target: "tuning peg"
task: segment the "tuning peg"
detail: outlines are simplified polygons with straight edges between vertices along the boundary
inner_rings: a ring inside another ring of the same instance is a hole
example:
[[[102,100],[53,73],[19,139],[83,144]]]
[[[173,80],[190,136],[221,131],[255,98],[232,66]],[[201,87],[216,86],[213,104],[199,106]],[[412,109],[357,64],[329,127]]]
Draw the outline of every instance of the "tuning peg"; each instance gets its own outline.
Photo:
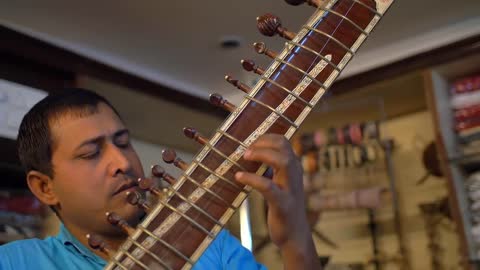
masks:
[[[151,207],[150,206],[146,201],[146,200],[142,198],[142,195],[138,192],[134,191],[136,192],[127,192],[127,200],[130,204],[138,206],[141,208],[146,212],[150,212]],[[139,178],[139,182],[140,184],[140,180]]]
[[[187,137],[194,140],[202,145],[205,145],[208,141],[208,139],[202,136],[196,129],[189,127],[185,127],[183,130],[186,137]]]
[[[175,184],[177,180],[172,176],[170,174],[166,173],[165,169],[159,165],[156,165],[152,166],[152,175],[163,179],[171,185]],[[139,180],[139,185],[141,189],[145,189],[142,186],[142,182],[141,184],[140,181],[144,181],[147,180],[146,182],[143,183],[144,186],[149,186],[151,179],[149,181],[147,177],[146,179],[140,179]],[[153,183],[152,181],[152,185],[153,187]]]
[[[210,95],[210,102],[214,105],[222,108],[230,112],[232,112],[236,110],[236,106],[231,103],[220,95],[215,93]]]
[[[96,235],[88,234],[86,236],[87,240],[88,238],[88,243],[91,248],[95,250],[99,250],[100,251],[110,258],[113,258],[114,254],[114,253],[100,237]]]
[[[267,48],[265,44],[266,43],[261,42],[257,42],[253,44],[253,46],[255,50],[258,54],[264,54],[273,59],[277,57],[278,53],[275,52],[268,49]]]
[[[250,60],[241,60],[242,67],[247,71],[249,72],[253,71],[255,73],[259,75],[263,75],[265,71],[261,68],[258,66],[256,66],[254,61]]]
[[[324,0],[285,0],[288,4],[296,6],[299,5],[304,4],[305,2],[309,5],[314,7],[318,7],[319,5],[320,4],[316,2],[320,2]]]
[[[160,189],[155,187],[153,179],[149,178],[140,178],[138,179],[139,187],[143,190],[149,191],[156,195],[160,197],[164,197],[165,193],[160,190]],[[133,197],[132,200],[134,199]]]
[[[248,94],[251,90],[248,86],[242,83],[237,80],[232,78],[230,75],[226,75],[225,78],[226,81],[235,86],[235,87]]]
[[[132,236],[135,231],[135,229],[129,225],[126,221],[121,218],[120,216],[113,212],[106,212],[107,221],[111,224],[118,227],[127,234]]]
[[[173,163],[174,165],[180,169],[185,171],[188,167],[188,164],[181,159],[177,157],[176,152],[172,149],[166,149],[162,151],[162,157],[164,161],[165,162],[169,164]]]
[[[275,34],[279,34],[280,36],[289,40],[291,40],[297,35],[294,33],[289,31],[285,28],[282,25],[279,17],[275,16],[271,14],[268,13],[257,18],[257,27],[260,32],[261,33],[266,36],[274,36]]]

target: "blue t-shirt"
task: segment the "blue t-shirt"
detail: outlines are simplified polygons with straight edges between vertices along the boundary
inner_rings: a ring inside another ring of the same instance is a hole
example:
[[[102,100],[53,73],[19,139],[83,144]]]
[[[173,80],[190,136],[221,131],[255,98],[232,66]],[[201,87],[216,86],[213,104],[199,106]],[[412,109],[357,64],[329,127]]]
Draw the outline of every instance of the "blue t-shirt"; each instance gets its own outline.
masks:
[[[0,270],[19,270],[26,269],[45,270],[68,269],[93,270],[102,269],[106,266],[107,262],[82,244],[69,232],[62,223],[58,236],[53,237],[49,237],[43,240],[37,239],[22,240],[13,242],[0,247]],[[235,237],[233,237],[227,230],[222,230],[217,237],[204,252],[193,268],[193,270],[212,270],[216,269],[243,270],[265,270],[266,268],[256,262],[251,252],[244,248]]]

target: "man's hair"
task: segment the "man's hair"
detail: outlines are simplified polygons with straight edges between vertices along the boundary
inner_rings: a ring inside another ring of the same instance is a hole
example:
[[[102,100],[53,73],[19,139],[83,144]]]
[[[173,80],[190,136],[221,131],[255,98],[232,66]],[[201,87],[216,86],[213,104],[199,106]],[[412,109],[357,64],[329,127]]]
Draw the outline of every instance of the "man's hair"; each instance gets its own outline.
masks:
[[[67,115],[77,117],[83,117],[97,113],[99,104],[103,103],[107,105],[120,117],[118,113],[112,105],[103,97],[91,91],[78,88],[69,88],[58,92],[59,93],[49,95],[34,105],[24,117],[20,125],[17,141],[17,149],[20,161],[26,173],[32,170],[38,171],[52,177],[54,176],[54,169],[52,163],[52,155],[54,148],[54,143],[51,130],[51,122]]]

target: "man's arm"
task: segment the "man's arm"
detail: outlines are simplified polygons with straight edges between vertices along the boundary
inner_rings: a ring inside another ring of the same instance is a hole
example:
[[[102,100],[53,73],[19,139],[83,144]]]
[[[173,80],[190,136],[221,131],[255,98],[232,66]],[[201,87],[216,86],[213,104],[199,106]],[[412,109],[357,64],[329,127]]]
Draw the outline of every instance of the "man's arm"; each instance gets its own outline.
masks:
[[[252,173],[240,172],[236,174],[236,180],[244,184],[249,185],[256,189],[263,195],[267,202],[269,208],[267,221],[271,238],[273,242],[281,251],[283,258],[285,269],[289,270],[308,269],[317,270],[321,269],[320,263],[317,256],[310,229],[307,220],[305,204],[305,197],[303,189],[303,172],[301,164],[294,154],[290,144],[283,135],[268,134],[261,137],[251,145],[244,155],[244,159],[264,163],[270,166],[273,170],[273,175],[272,180]]]

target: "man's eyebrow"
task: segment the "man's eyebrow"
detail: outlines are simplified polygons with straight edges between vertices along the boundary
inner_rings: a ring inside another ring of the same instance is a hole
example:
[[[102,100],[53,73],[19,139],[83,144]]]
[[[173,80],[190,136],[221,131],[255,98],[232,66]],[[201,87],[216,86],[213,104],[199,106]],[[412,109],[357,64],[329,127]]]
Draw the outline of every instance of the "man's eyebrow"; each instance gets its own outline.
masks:
[[[81,143],[76,149],[77,150],[86,145],[93,144],[99,144],[106,139],[104,135],[100,135],[102,136],[95,137],[87,140]],[[116,131],[112,136],[113,138],[117,138],[123,135],[129,135],[129,130],[127,129],[123,129]]]
[[[113,134],[113,138],[116,138],[124,135],[128,135],[130,134],[128,129],[124,128],[126,129],[122,129],[117,131]]]
[[[87,140],[81,143],[76,149],[77,150],[86,145],[93,144],[100,144],[101,142],[105,140],[105,136],[101,135],[102,136],[95,137]]]

